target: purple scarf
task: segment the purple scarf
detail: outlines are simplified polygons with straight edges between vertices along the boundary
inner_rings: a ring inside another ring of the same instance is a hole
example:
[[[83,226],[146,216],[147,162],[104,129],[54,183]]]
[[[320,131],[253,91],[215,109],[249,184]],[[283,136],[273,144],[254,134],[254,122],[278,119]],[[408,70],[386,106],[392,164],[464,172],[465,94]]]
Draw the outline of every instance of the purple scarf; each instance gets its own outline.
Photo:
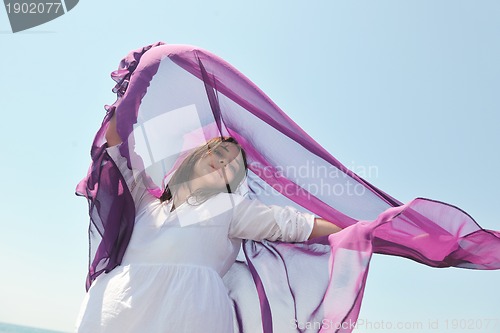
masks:
[[[106,107],[108,112],[94,140],[91,151],[92,161],[87,177],[78,184],[77,194],[88,198],[90,220],[90,259],[87,289],[98,275],[111,270],[120,264],[133,231],[135,212],[130,192],[117,168],[107,154],[104,135],[112,114],[117,114],[117,130],[123,141],[120,152],[157,197],[161,194],[166,178],[178,165],[179,156],[205,139],[221,135],[235,137],[246,152],[249,165],[248,177],[243,190],[247,196],[269,204],[291,205],[331,221],[346,229],[336,234],[303,243],[258,242],[244,241],[246,263],[236,262],[224,278],[234,304],[234,313],[241,333],[261,330],[265,333],[294,330],[298,332],[351,332],[359,312],[371,255],[377,253],[401,256],[434,267],[458,267],[478,269],[500,269],[500,233],[483,229],[466,213],[448,204],[420,198],[404,205],[347,169],[300,128],[256,86],[224,60],[202,49],[183,45],[167,45],[161,42],[134,51],[122,60],[118,70],[112,73],[118,98],[114,104]]]

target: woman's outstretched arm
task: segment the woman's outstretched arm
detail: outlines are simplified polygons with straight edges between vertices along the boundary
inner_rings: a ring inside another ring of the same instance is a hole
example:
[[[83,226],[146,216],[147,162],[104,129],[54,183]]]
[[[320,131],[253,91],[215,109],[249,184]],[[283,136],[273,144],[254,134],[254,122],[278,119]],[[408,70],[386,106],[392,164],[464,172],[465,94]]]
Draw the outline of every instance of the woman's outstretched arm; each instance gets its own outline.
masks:
[[[319,218],[315,218],[314,222],[313,229],[308,239],[312,239],[317,237],[324,236],[335,233],[343,229],[334,224],[326,220]]]
[[[114,114],[111,119],[105,135],[106,140],[109,148],[110,147],[115,146],[121,143],[122,141],[119,135],[118,134],[116,127],[116,114]]]

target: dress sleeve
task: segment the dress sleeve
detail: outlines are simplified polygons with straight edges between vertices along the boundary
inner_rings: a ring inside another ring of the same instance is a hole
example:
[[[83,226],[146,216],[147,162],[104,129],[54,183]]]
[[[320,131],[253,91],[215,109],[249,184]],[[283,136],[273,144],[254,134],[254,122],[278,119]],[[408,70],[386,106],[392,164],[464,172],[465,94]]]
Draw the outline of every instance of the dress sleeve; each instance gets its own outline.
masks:
[[[123,177],[128,187],[135,204],[136,211],[139,211],[149,199],[154,198],[148,191],[146,187],[142,181],[142,177],[135,175],[132,170],[128,168],[127,163],[127,159],[121,155],[119,149],[120,145],[115,145],[117,146],[107,147],[107,153],[115,163]]]
[[[277,240],[287,242],[301,242],[307,240],[311,233],[313,228],[315,216],[308,213],[303,213],[290,206],[283,207],[266,205],[257,200],[251,200],[247,198],[240,197],[236,202],[233,211],[233,216],[228,234],[232,238],[250,239],[258,241],[265,239],[273,241]]]

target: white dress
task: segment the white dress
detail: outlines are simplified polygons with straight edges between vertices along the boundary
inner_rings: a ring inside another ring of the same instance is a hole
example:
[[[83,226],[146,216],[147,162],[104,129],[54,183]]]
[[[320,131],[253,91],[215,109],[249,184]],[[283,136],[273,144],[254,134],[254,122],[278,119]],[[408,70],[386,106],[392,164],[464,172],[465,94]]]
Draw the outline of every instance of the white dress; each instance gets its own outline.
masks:
[[[198,205],[183,204],[170,213],[171,206],[150,195],[142,183],[136,183],[117,147],[108,148],[108,152],[120,169],[132,194],[136,208],[136,219],[133,233],[121,265],[106,274],[101,274],[93,283],[85,297],[77,323],[77,332],[134,332],[161,333],[206,332],[229,333],[233,332],[232,306],[222,279],[235,260],[240,249],[241,239],[294,241],[305,241],[312,231],[314,215],[302,213],[291,207],[268,206],[235,194],[221,193]]]

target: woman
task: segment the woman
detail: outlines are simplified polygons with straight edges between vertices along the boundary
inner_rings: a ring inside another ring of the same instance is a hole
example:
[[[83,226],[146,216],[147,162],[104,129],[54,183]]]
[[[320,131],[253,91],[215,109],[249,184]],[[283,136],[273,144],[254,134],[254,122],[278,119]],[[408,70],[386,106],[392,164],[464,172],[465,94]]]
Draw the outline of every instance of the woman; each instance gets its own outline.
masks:
[[[95,137],[91,151],[92,162],[87,176],[77,185],[77,193],[89,200],[91,258],[87,283],[88,292],[79,323],[79,332],[264,332],[352,332],[359,314],[372,253],[401,256],[432,267],[457,267],[475,269],[500,269],[500,232],[483,229],[468,215],[456,207],[434,200],[419,198],[404,204],[347,169],[282,112],[260,89],[228,63],[210,52],[187,45],[170,45],[159,42],[130,52],[112,74],[118,99],[107,110],[105,118]],[[246,263],[234,262],[241,243]],[[320,219],[287,206],[292,204],[325,219]],[[176,158],[184,151],[193,151],[181,164]],[[238,194],[241,188],[247,188],[254,201]],[[166,186],[162,185],[163,175],[173,175]],[[200,147],[206,137],[218,137]]]
[[[136,214],[133,233],[120,266],[96,279],[86,296],[78,324],[78,332],[233,332],[232,306],[222,279],[235,260],[240,248],[242,239],[301,242],[311,238],[332,234],[341,229],[334,224],[309,214],[301,213],[291,207],[266,206],[256,200],[251,200],[233,193],[245,177],[247,168],[245,153],[233,138],[228,137],[212,139],[186,157],[169,182],[160,200],[149,193],[145,185],[134,177],[119,149],[121,139],[116,130],[116,120],[114,115],[106,132],[107,152],[119,169],[125,180],[134,202]]]

